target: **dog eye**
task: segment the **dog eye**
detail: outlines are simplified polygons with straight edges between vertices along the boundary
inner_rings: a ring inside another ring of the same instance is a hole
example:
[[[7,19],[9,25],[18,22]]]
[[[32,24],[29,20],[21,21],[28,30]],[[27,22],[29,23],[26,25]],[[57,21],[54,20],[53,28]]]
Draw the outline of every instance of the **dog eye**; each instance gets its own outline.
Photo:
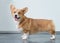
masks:
[[[17,13],[20,14],[20,12]]]
[[[13,12],[16,13],[16,11]]]

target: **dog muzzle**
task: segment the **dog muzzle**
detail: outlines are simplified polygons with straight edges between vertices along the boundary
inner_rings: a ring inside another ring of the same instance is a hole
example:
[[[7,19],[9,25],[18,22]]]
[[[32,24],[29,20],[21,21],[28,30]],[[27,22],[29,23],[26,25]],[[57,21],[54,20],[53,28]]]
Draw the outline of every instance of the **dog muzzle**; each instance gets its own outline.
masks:
[[[17,15],[14,16],[16,17],[14,17],[16,21],[17,21],[21,18]]]

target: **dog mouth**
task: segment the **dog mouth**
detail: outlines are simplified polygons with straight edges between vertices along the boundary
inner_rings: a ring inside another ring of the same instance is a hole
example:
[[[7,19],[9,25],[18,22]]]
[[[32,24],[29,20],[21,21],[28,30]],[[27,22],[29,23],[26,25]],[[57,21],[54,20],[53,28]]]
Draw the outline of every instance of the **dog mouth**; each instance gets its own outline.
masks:
[[[15,18],[15,21],[17,21],[21,18],[19,16],[18,18],[16,14],[14,18]]]

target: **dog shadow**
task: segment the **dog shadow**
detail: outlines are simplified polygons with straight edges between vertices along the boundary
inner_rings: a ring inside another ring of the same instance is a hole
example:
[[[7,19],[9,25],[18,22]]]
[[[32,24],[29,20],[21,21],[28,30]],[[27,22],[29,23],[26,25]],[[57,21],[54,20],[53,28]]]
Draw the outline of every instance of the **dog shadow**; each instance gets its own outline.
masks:
[[[55,40],[48,40],[50,41],[46,41],[45,43],[55,43]]]
[[[55,43],[55,40],[49,40],[44,42],[42,41],[43,42],[38,42],[34,41],[36,42],[33,41],[23,40],[23,43]]]
[[[37,43],[39,42],[34,42],[26,40],[23,40],[23,43]]]

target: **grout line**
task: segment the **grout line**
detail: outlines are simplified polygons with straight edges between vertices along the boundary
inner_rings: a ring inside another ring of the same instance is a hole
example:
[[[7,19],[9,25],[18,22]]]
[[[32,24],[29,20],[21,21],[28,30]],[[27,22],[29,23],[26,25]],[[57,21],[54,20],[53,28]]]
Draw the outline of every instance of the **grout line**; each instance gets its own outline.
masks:
[[[20,34],[22,32],[16,31],[0,31],[0,34]],[[49,34],[46,32],[42,32],[40,33],[36,33],[39,34]],[[60,31],[56,31],[56,34],[59,35],[60,33]]]

